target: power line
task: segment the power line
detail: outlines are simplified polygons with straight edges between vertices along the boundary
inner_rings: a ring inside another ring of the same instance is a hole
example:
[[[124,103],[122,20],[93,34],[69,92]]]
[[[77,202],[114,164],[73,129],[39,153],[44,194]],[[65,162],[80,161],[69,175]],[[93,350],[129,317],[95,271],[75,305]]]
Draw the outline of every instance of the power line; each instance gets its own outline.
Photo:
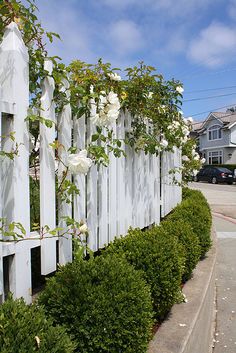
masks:
[[[233,93],[218,95],[203,97],[196,98],[185,100],[183,100],[183,102],[187,102],[194,101],[204,100],[216,98],[222,97],[231,96],[236,94],[236,92],[233,92]]]
[[[232,106],[236,106],[236,103],[232,103],[232,104],[224,106],[211,109],[212,110],[204,111],[199,113],[193,114],[188,115],[192,117],[195,116],[196,116],[207,113],[214,112],[220,109],[232,107]],[[229,115],[231,115],[230,113]]]
[[[190,94],[199,92],[214,91],[226,89],[236,88],[235,84],[234,86],[219,87],[217,88],[210,88],[198,90],[189,91],[185,91],[184,94]]]
[[[195,71],[194,73],[189,75],[184,78],[185,74],[183,77],[184,80],[186,80],[195,76],[202,75],[200,74],[211,75],[215,75],[221,73],[229,72],[234,71],[236,71],[236,68],[232,68],[232,69],[219,70],[217,71],[211,72],[204,70],[200,71],[200,70]]]

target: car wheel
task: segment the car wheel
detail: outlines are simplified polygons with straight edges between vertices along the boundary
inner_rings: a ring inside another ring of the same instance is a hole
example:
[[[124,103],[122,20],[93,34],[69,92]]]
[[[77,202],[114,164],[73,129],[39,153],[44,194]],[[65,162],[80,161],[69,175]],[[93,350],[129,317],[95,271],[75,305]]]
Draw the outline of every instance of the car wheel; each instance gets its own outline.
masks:
[[[227,182],[228,185],[232,185],[234,183],[230,182]]]
[[[211,182],[213,184],[217,184],[217,178],[216,177],[212,177]]]

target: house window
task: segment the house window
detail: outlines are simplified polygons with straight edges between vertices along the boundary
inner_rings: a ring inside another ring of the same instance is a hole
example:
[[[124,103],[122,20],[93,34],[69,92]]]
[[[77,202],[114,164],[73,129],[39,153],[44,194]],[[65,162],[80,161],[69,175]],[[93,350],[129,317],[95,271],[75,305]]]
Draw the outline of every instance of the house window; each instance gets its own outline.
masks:
[[[208,130],[208,139],[211,140],[217,140],[222,138],[222,134],[221,127],[220,125],[215,125],[211,126]]]
[[[223,152],[221,151],[213,151],[215,152],[211,151],[213,152],[208,152],[208,163],[211,164],[223,164]]]

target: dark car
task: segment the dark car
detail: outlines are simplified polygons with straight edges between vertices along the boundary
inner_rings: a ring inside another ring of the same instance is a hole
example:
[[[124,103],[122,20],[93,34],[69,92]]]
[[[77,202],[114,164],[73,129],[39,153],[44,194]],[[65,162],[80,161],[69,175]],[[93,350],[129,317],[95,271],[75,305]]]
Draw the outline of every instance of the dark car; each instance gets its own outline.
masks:
[[[207,166],[200,169],[200,170],[194,178],[195,181],[206,181],[210,182],[214,184],[219,183],[223,183],[232,184],[234,180],[234,176],[232,171],[228,169],[223,167],[211,166]]]

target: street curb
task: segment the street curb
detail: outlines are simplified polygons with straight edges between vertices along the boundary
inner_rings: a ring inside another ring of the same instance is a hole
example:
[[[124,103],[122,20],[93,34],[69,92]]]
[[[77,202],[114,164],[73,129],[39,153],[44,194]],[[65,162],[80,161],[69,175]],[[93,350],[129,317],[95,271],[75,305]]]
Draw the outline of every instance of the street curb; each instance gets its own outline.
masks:
[[[183,291],[188,301],[184,303],[174,305],[168,318],[163,323],[153,338],[149,345],[148,353],[207,353],[211,352],[213,327],[215,315],[215,276],[216,254],[216,233],[212,231],[213,244],[205,259],[199,262],[193,273],[193,277],[184,286]]]
[[[214,212],[212,212],[212,215],[218,218],[221,218],[234,224],[236,224],[236,219],[232,218],[233,217],[226,216],[220,213]]]

